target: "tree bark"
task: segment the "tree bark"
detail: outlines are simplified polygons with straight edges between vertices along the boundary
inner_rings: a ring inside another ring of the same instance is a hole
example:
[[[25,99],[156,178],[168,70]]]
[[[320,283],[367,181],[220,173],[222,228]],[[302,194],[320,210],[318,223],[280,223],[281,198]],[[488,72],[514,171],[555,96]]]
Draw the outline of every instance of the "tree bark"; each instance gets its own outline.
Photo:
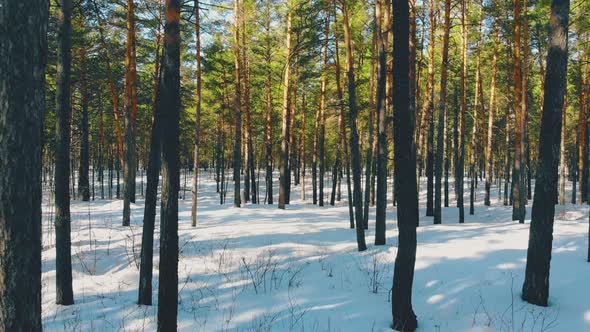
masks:
[[[552,244],[552,238],[557,188],[561,125],[567,74],[568,42],[569,0],[553,0],[551,6],[550,31],[550,45],[547,60],[544,99],[539,146],[539,164],[532,210],[525,278],[522,291],[522,298],[529,303],[542,306],[548,306],[549,286],[549,274]]]
[[[88,112],[89,96],[88,89],[86,60],[86,50],[83,45],[80,49],[81,72],[80,83],[81,107],[81,119],[80,128],[81,132],[80,143],[80,155],[78,181],[78,190],[82,201],[90,201],[89,168],[89,133],[88,124],[89,126]]]
[[[165,5],[164,51],[163,52],[158,97],[158,107],[161,112],[162,173],[160,239],[160,266],[158,298],[158,331],[176,331],[177,325],[178,290],[178,204],[179,182],[179,132],[180,98],[180,10],[181,4],[179,0],[166,0]]]
[[[353,189],[353,198],[355,218],[357,241],[358,250],[363,251],[367,249],[365,239],[363,220],[361,181],[361,172],[360,157],[359,140],[357,126],[357,115],[358,111],[357,107],[356,90],[354,67],[354,61],[352,39],[350,31],[350,26],[348,8],[346,0],[340,0],[342,8],[344,37],[345,42],[348,89],[349,116],[350,136],[350,144],[352,171],[354,184]]]
[[[436,162],[436,176],[435,191],[434,214],[434,223],[438,224],[442,223],[442,211],[441,207],[442,203],[442,192],[443,158],[444,154],[445,132],[446,125],[445,121],[446,117],[447,88],[448,68],[448,63],[449,43],[451,19],[450,14],[451,8],[451,4],[450,0],[445,0],[445,19],[443,39],[442,61],[441,68],[440,95],[438,109],[438,128],[437,139]]]
[[[124,150],[125,161],[123,165],[124,169],[124,197],[123,226],[128,226],[130,223],[130,203],[135,201],[136,156],[135,137],[135,122],[137,110],[137,79],[135,49],[135,30],[134,7],[134,0],[127,0],[127,38],[126,45],[127,49],[125,62],[126,66],[125,81],[125,97],[124,101],[125,119],[125,152]]]
[[[292,22],[292,8],[288,8],[287,23],[287,40],[286,44],[287,52],[287,57],[284,74],[283,106],[282,133],[281,149],[280,172],[279,200],[278,207],[280,209],[284,209],[288,201],[289,179],[289,159],[290,127],[291,120],[290,103],[291,68],[292,36],[293,31]]]
[[[513,207],[512,220],[519,220],[519,223],[524,223],[525,213],[526,215],[525,202],[524,169],[522,166],[524,158],[523,159],[524,128],[525,130],[522,102],[522,83],[521,34],[522,21],[521,14],[521,0],[514,0],[514,41],[513,64],[514,95],[515,105],[515,149],[514,156],[512,197],[513,203]]]
[[[147,183],[146,187],[141,250],[140,274],[138,296],[138,304],[151,305],[152,299],[153,250],[154,232],[157,198],[157,191],[161,166],[161,138],[160,127],[161,117],[158,107],[158,96],[160,73],[160,53],[161,31],[161,24],[159,24],[156,33],[156,49],[154,77],[154,85],[152,101],[152,114],[153,114],[147,174]],[[158,9],[160,16],[160,20],[162,15],[161,0],[160,0]]]
[[[493,134],[493,126],[496,104],[496,90],[497,68],[498,53],[499,33],[499,27],[496,17],[494,24],[493,61],[492,59],[492,76],[490,92],[490,102],[488,120],[487,141],[485,155],[485,173],[486,177],[485,184],[485,194],[484,203],[487,207],[491,205],[491,188],[493,160],[492,154]]]
[[[71,230],[69,180],[70,166],[71,94],[71,55],[72,33],[71,22],[72,4],[71,0],[63,0],[60,7],[58,25],[57,85],[56,98],[56,126],[55,179],[55,206],[56,210],[55,217],[56,247],[56,304],[69,305],[74,304],[72,285],[71,249]]]
[[[392,306],[393,328],[400,331],[414,331],[417,327],[417,319],[412,307],[412,290],[417,246],[416,230],[419,220],[416,176],[416,152],[413,137],[415,119],[411,109],[410,86],[409,21],[409,6],[407,0],[393,0],[394,15],[393,64],[393,103],[395,131],[394,146],[396,191],[405,193],[398,196],[398,205],[397,212],[399,232],[399,239],[394,271],[392,295]]]
[[[241,129],[242,125],[241,106],[241,81],[240,40],[240,5],[239,0],[235,0],[234,3],[235,23],[234,40],[234,71],[235,89],[234,100],[235,132],[235,136],[233,154],[233,166],[234,188],[234,200],[233,207],[241,207],[240,177],[241,173],[241,143],[242,136]]]
[[[41,292],[41,284],[42,184],[41,180],[43,140],[43,121],[45,114],[45,74],[47,51],[47,28],[49,12],[49,2],[45,0],[32,0],[25,3],[12,1],[2,1],[0,13],[0,28],[2,32],[0,47],[0,120],[2,126],[0,133],[0,217],[0,287],[0,331],[42,331]]]
[[[377,184],[376,215],[375,245],[384,245],[386,242],[386,218],[387,196],[387,157],[388,153],[387,148],[387,124],[386,95],[387,58],[386,47],[387,42],[384,30],[386,13],[383,10],[383,0],[377,0],[375,14],[378,56],[377,75],[377,91],[376,100],[378,136],[377,141]]]

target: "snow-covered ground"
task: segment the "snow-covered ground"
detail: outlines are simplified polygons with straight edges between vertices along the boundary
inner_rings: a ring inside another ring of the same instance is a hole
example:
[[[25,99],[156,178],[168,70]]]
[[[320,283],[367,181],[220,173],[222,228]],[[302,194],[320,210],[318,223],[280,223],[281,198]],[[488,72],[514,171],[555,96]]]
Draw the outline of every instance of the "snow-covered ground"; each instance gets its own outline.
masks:
[[[180,239],[178,328],[187,331],[388,331],[391,321],[390,293],[397,240],[396,213],[390,202],[387,213],[387,246],[374,246],[374,207],[366,237],[370,249],[361,253],[357,252],[355,232],[349,228],[348,207],[344,199],[335,206],[318,207],[312,204],[310,187],[305,202],[300,200],[300,187],[293,187],[292,202],[285,211],[275,206],[246,204],[241,208],[233,208],[230,182],[226,204],[221,206],[210,174],[203,172],[199,193],[198,226],[190,227],[190,197],[180,201]],[[483,182],[479,185],[475,215],[468,215],[468,194],[466,190],[466,224],[459,224],[451,185],[451,207],[443,209],[443,225],[432,225],[432,217],[425,217],[425,181],[421,180],[421,208],[413,302],[421,331],[590,331],[590,263],[586,262],[588,231],[588,206],[557,206],[550,286],[550,307],[542,308],[526,304],[520,299],[527,245],[530,208],[524,225],[511,221],[511,208],[502,205],[495,187],[492,207],[483,206]],[[132,208],[132,226],[121,227],[122,200],[72,201],[72,253],[75,305],[67,307],[55,305],[55,254],[51,194],[46,194],[44,203],[43,266],[43,324],[46,331],[153,331],[156,326],[156,306],[137,306],[137,296],[143,204],[142,196]],[[154,262],[154,301],[157,305],[158,261],[158,223],[156,227]]]

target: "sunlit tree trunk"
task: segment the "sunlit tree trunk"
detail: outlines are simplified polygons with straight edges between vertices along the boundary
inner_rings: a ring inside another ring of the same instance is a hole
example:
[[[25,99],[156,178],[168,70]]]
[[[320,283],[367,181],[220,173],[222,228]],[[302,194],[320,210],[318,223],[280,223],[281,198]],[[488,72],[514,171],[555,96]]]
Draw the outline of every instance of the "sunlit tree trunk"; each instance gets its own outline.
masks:
[[[234,196],[234,207],[241,207],[241,201],[240,182],[242,133],[241,96],[241,81],[240,40],[240,0],[235,0],[234,11],[235,15],[234,48],[234,67],[235,93],[234,97],[235,135],[233,157]]]
[[[485,153],[485,173],[486,177],[485,184],[485,196],[484,203],[487,207],[491,205],[491,191],[493,159],[492,155],[493,133],[494,128],[493,127],[496,103],[496,90],[497,68],[498,53],[499,33],[499,27],[497,21],[494,21],[494,28],[493,54],[492,65],[492,76],[490,92],[490,101],[488,119],[487,141]]]
[[[281,152],[280,167],[280,175],[279,200],[278,205],[279,209],[284,209],[288,201],[288,195],[289,185],[288,181],[290,180],[289,171],[289,153],[291,113],[290,108],[291,65],[292,39],[293,30],[292,23],[292,9],[288,7],[287,22],[287,39],[286,43],[287,53],[287,62],[285,66],[284,74],[283,78],[284,82],[283,93],[283,108]]]
[[[202,72],[201,67],[201,36],[200,21],[199,0],[194,0],[195,20],[195,32],[196,68],[197,79],[196,86],[196,92],[195,97],[196,101],[195,112],[195,133],[193,151],[193,170],[192,193],[191,218],[191,226],[195,228],[197,221],[197,199],[198,187],[199,165],[199,155],[201,115],[201,93],[202,83],[201,76]]]

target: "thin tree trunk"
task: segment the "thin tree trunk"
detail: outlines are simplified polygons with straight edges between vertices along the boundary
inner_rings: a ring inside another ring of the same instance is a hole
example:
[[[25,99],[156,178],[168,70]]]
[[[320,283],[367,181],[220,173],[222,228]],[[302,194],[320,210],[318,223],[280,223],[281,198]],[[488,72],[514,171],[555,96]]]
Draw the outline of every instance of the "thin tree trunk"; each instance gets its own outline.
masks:
[[[289,164],[290,122],[291,124],[290,115],[290,90],[291,80],[290,76],[291,72],[292,32],[293,34],[292,19],[292,9],[289,7],[287,18],[287,42],[286,46],[287,50],[287,62],[285,66],[284,77],[283,104],[282,134],[281,151],[280,174],[279,201],[278,205],[279,209],[284,209],[288,201],[289,173]]]
[[[195,20],[195,38],[197,75],[196,90],[196,107],[195,114],[196,112],[195,132],[193,152],[193,170],[192,193],[191,218],[191,226],[196,228],[197,218],[197,203],[199,164],[200,155],[199,155],[201,116],[201,95],[202,81],[201,76],[202,72],[201,67],[201,44],[200,13],[199,2],[198,0],[194,0]]]
[[[566,154],[566,139],[565,139],[567,132],[566,122],[567,114],[567,87],[565,91],[562,113],[561,137],[560,148],[559,171],[559,200],[558,204],[562,205],[566,205],[566,195],[565,188],[567,180],[567,173]]]
[[[55,201],[56,267],[56,304],[69,305],[74,303],[72,284],[71,249],[71,228],[69,183],[70,163],[71,97],[71,57],[72,31],[71,24],[72,2],[68,0],[63,0],[59,10],[58,32],[57,79],[56,104],[56,120],[55,185]]]
[[[383,0],[377,0],[376,3],[375,15],[378,57],[377,76],[377,87],[376,102],[378,135],[377,142],[377,185],[376,214],[375,245],[384,245],[386,242],[386,218],[387,196],[387,157],[388,153],[387,148],[387,116],[386,103],[387,57],[386,49],[387,41],[384,37],[386,36],[384,29],[386,25],[387,15],[387,11],[383,11]]]
[[[136,62],[135,55],[135,34],[134,11],[134,0],[127,0],[127,38],[126,45],[127,49],[126,53],[125,94],[124,104],[125,124],[125,149],[124,154],[125,160],[123,165],[124,169],[124,198],[123,221],[123,226],[128,226],[130,223],[130,203],[135,201],[136,158],[135,135],[135,122],[137,110],[136,94],[137,84]]]
[[[468,8],[466,4],[466,0],[461,0],[461,37],[462,41],[461,45],[462,59],[461,84],[461,97],[459,119],[458,142],[458,164],[456,165],[457,175],[455,180],[457,184],[457,202],[459,209],[459,223],[464,223],[464,173],[465,151],[465,140],[464,136],[465,132],[465,122],[467,103],[467,83],[468,57],[467,53],[468,45],[468,29],[466,19]]]
[[[492,69],[492,78],[490,92],[490,102],[488,118],[488,122],[487,141],[485,155],[485,173],[486,177],[485,186],[485,196],[484,203],[487,207],[491,205],[491,192],[492,175],[493,159],[492,155],[493,133],[494,128],[493,127],[496,103],[496,90],[497,66],[499,35],[499,26],[496,18],[494,25],[494,35]]]
[[[481,2],[479,12],[478,39],[476,45],[477,53],[475,87],[473,123],[472,134],[472,144],[470,166],[471,181],[470,182],[470,215],[474,215],[475,191],[478,173],[478,124],[479,120],[478,116],[480,104],[484,102],[480,98],[480,92],[482,91],[481,80],[481,49],[480,49],[482,34],[481,30],[483,22],[483,2]]]
[[[273,204],[273,182],[272,151],[272,77],[271,62],[272,58],[271,39],[271,30],[270,26],[271,20],[271,0],[268,0],[266,4],[266,16],[265,20],[266,28],[266,51],[265,49],[266,71],[265,90],[266,96],[266,119],[265,136],[266,158],[266,188],[267,204]]]
[[[529,303],[544,306],[548,306],[549,286],[549,273],[551,256],[555,207],[557,188],[561,126],[561,118],[566,87],[568,48],[568,42],[569,0],[553,0],[551,8],[551,17],[550,21],[551,29],[550,46],[547,58],[547,69],[546,73],[543,110],[541,122],[541,132],[539,144],[539,164],[532,210],[525,278],[522,291],[522,298]]]
[[[349,213],[350,228],[355,228],[353,201],[350,172],[350,160],[348,152],[347,135],[345,124],[345,112],[344,101],[341,77],[341,70],[339,52],[339,40],[337,19],[336,6],[336,1],[333,2],[334,8],[334,22],[335,30],[334,28],[335,39],[335,62],[336,66],[335,70],[335,74],[337,89],[338,102],[340,109],[339,118],[338,122],[340,131],[339,144],[340,148],[344,153],[345,165],[346,171],[347,189]]]
[[[161,32],[161,24],[159,24],[156,33],[156,47],[152,105],[152,114],[153,114],[147,174],[147,183],[145,193],[145,203],[144,212],[141,251],[140,274],[138,296],[138,304],[152,305],[152,285],[153,263],[153,247],[158,184],[161,165],[160,121],[161,116],[158,107],[158,92],[160,73],[160,54]],[[160,0],[158,10],[161,20],[162,12],[162,4]]]
[[[324,188],[325,166],[325,139],[326,117],[326,99],[327,77],[328,55],[329,26],[330,22],[329,17],[329,11],[325,10],[325,14],[326,16],[324,24],[324,38],[322,54],[322,70],[320,86],[319,122],[318,138],[319,166],[319,206],[324,206]]]
[[[85,47],[81,47],[80,50],[81,72],[80,83],[81,105],[81,122],[80,127],[81,131],[80,144],[80,153],[78,187],[79,193],[83,201],[90,201],[89,169],[89,145],[88,112],[89,96],[87,83],[86,51]]]
[[[436,162],[436,178],[435,191],[434,214],[434,223],[438,224],[442,223],[442,208],[441,210],[442,196],[441,192],[442,186],[443,163],[445,136],[445,129],[446,125],[445,121],[446,117],[447,88],[448,68],[448,63],[449,43],[451,19],[450,15],[451,7],[451,0],[445,0],[445,19],[443,41],[442,61],[441,68],[440,95],[438,109],[438,128],[437,139]]]
[[[241,207],[240,179],[241,161],[241,143],[242,136],[241,129],[242,125],[241,106],[241,93],[240,80],[241,76],[240,49],[240,14],[239,16],[240,8],[239,0],[235,0],[234,11],[235,15],[234,58],[235,92],[234,99],[235,135],[233,157],[234,196],[234,207]]]
[[[352,171],[354,184],[353,191],[353,199],[355,211],[355,218],[358,250],[363,251],[367,249],[365,241],[365,237],[363,224],[361,180],[361,170],[360,159],[359,140],[357,126],[357,112],[358,114],[356,95],[356,87],[354,69],[354,61],[352,39],[350,31],[350,27],[348,9],[346,0],[340,0],[342,8],[344,36],[345,44],[347,70],[348,88],[349,110],[350,114],[349,118],[350,132],[350,144]]]
[[[426,216],[434,216],[434,142],[434,63],[435,59],[434,55],[435,51],[435,44],[436,38],[434,37],[436,29],[435,6],[435,0],[429,0],[429,37],[428,52],[429,56],[427,82],[427,89],[425,102],[423,106],[423,113],[426,112],[426,118],[428,122],[428,133],[426,151],[427,149],[426,158],[427,193],[426,212]]]
[[[512,220],[519,220],[519,223],[524,223],[525,213],[526,215],[525,202],[524,169],[522,166],[524,160],[523,155],[524,131],[525,127],[522,100],[522,82],[521,33],[522,21],[521,14],[521,0],[514,0],[514,46],[513,59],[514,65],[513,69],[515,112],[515,145],[513,179],[512,197],[513,203],[513,207]]]

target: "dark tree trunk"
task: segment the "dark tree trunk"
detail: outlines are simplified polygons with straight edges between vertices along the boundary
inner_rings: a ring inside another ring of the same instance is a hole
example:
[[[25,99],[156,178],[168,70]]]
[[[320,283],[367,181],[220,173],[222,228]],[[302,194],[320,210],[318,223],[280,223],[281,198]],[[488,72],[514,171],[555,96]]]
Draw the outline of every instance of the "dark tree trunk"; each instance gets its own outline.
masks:
[[[27,2],[3,1],[0,13],[0,28],[2,32],[0,47],[0,115],[2,126],[0,133],[0,233],[0,263],[0,331],[42,331],[41,310],[41,263],[42,187],[41,182],[43,138],[43,122],[45,111],[45,74],[47,50],[47,26],[49,11],[49,2],[45,0],[32,0]]]
[[[271,37],[271,30],[270,26],[271,22],[271,2],[268,0],[266,4],[266,16],[265,20],[266,28],[266,47],[265,51],[266,69],[265,91],[266,95],[266,119],[265,136],[266,158],[266,188],[267,204],[273,204],[273,182],[272,151],[272,81],[271,62],[272,58]]]
[[[234,13],[235,11],[234,61],[234,67],[235,93],[234,98],[235,136],[233,154],[234,199],[233,207],[241,207],[241,198],[240,185],[241,156],[242,135],[241,131],[242,127],[241,104],[241,95],[240,80],[241,76],[240,72],[241,68],[240,57],[240,40],[239,36],[240,30],[240,21],[239,10],[240,12],[239,0],[235,0]]]
[[[387,196],[387,153],[387,122],[386,99],[387,62],[386,41],[384,38],[384,21],[383,0],[377,0],[375,17],[377,33],[378,63],[377,70],[377,90],[376,99],[378,136],[377,141],[377,185],[376,214],[375,245],[384,245],[386,242],[386,218]]]
[[[392,297],[393,328],[400,331],[414,331],[417,327],[417,319],[412,307],[412,291],[417,245],[416,230],[419,220],[416,175],[416,154],[413,137],[415,119],[410,106],[409,51],[409,8],[407,0],[393,0],[394,15],[393,64],[393,101],[395,132],[394,146],[396,191],[405,193],[398,197],[398,205],[397,212],[399,232],[398,248],[394,270]]]
[[[152,291],[153,247],[156,209],[157,199],[157,191],[161,166],[161,158],[160,125],[161,117],[158,111],[158,92],[160,73],[160,53],[161,25],[158,25],[156,36],[156,47],[154,89],[153,88],[152,111],[153,114],[147,174],[147,183],[145,193],[145,201],[141,250],[140,275],[138,297],[138,304],[152,305]],[[161,17],[162,10],[160,1],[158,9]]]
[[[177,323],[178,289],[178,204],[179,182],[179,126],[180,104],[180,28],[179,24],[181,4],[179,0],[166,0],[165,6],[165,27],[164,44],[158,96],[158,108],[161,112],[162,175],[160,237],[160,257],[158,301],[158,331],[176,331]]]
[[[58,29],[58,63],[56,101],[56,131],[55,174],[55,205],[56,209],[55,220],[56,244],[56,304],[69,305],[74,304],[72,285],[71,249],[71,229],[69,184],[70,162],[70,137],[71,105],[70,101],[71,95],[70,91],[71,85],[71,36],[72,32],[71,21],[72,4],[70,0],[64,0],[60,7]]]
[[[569,0],[553,0],[551,5],[550,34],[550,45],[547,59],[543,111],[541,122],[541,131],[539,143],[539,162],[532,210],[525,279],[522,292],[522,298],[529,303],[544,306],[548,306],[549,284],[549,274],[552,244],[552,238],[557,188],[561,125],[561,117],[566,86],[568,49]]]
[[[89,93],[88,93],[86,71],[87,71],[85,57],[86,59],[86,52],[84,48],[81,48],[80,55],[80,59],[82,63],[80,88],[81,100],[81,119],[80,128],[81,132],[80,143],[80,152],[78,189],[82,200],[85,201],[90,201],[89,168],[89,145],[88,114]],[[93,168],[93,175],[94,173],[94,166]]]
[[[343,20],[344,35],[346,54],[347,74],[348,84],[349,120],[350,132],[350,145],[352,172],[354,185],[353,190],[353,198],[355,217],[358,250],[363,251],[367,249],[365,239],[363,219],[361,180],[361,167],[359,143],[359,138],[357,126],[357,115],[358,111],[357,107],[356,90],[354,67],[354,61],[352,39],[348,14],[348,10],[346,0],[341,0]]]
[[[438,130],[437,135],[436,168],[435,200],[434,205],[434,223],[439,225],[442,221],[442,212],[441,208],[442,198],[442,182],[445,136],[446,103],[447,90],[446,92],[448,72],[448,62],[449,42],[451,19],[450,14],[451,8],[451,4],[450,0],[445,0],[445,18],[443,41],[443,48],[441,69],[440,96],[438,110]]]

